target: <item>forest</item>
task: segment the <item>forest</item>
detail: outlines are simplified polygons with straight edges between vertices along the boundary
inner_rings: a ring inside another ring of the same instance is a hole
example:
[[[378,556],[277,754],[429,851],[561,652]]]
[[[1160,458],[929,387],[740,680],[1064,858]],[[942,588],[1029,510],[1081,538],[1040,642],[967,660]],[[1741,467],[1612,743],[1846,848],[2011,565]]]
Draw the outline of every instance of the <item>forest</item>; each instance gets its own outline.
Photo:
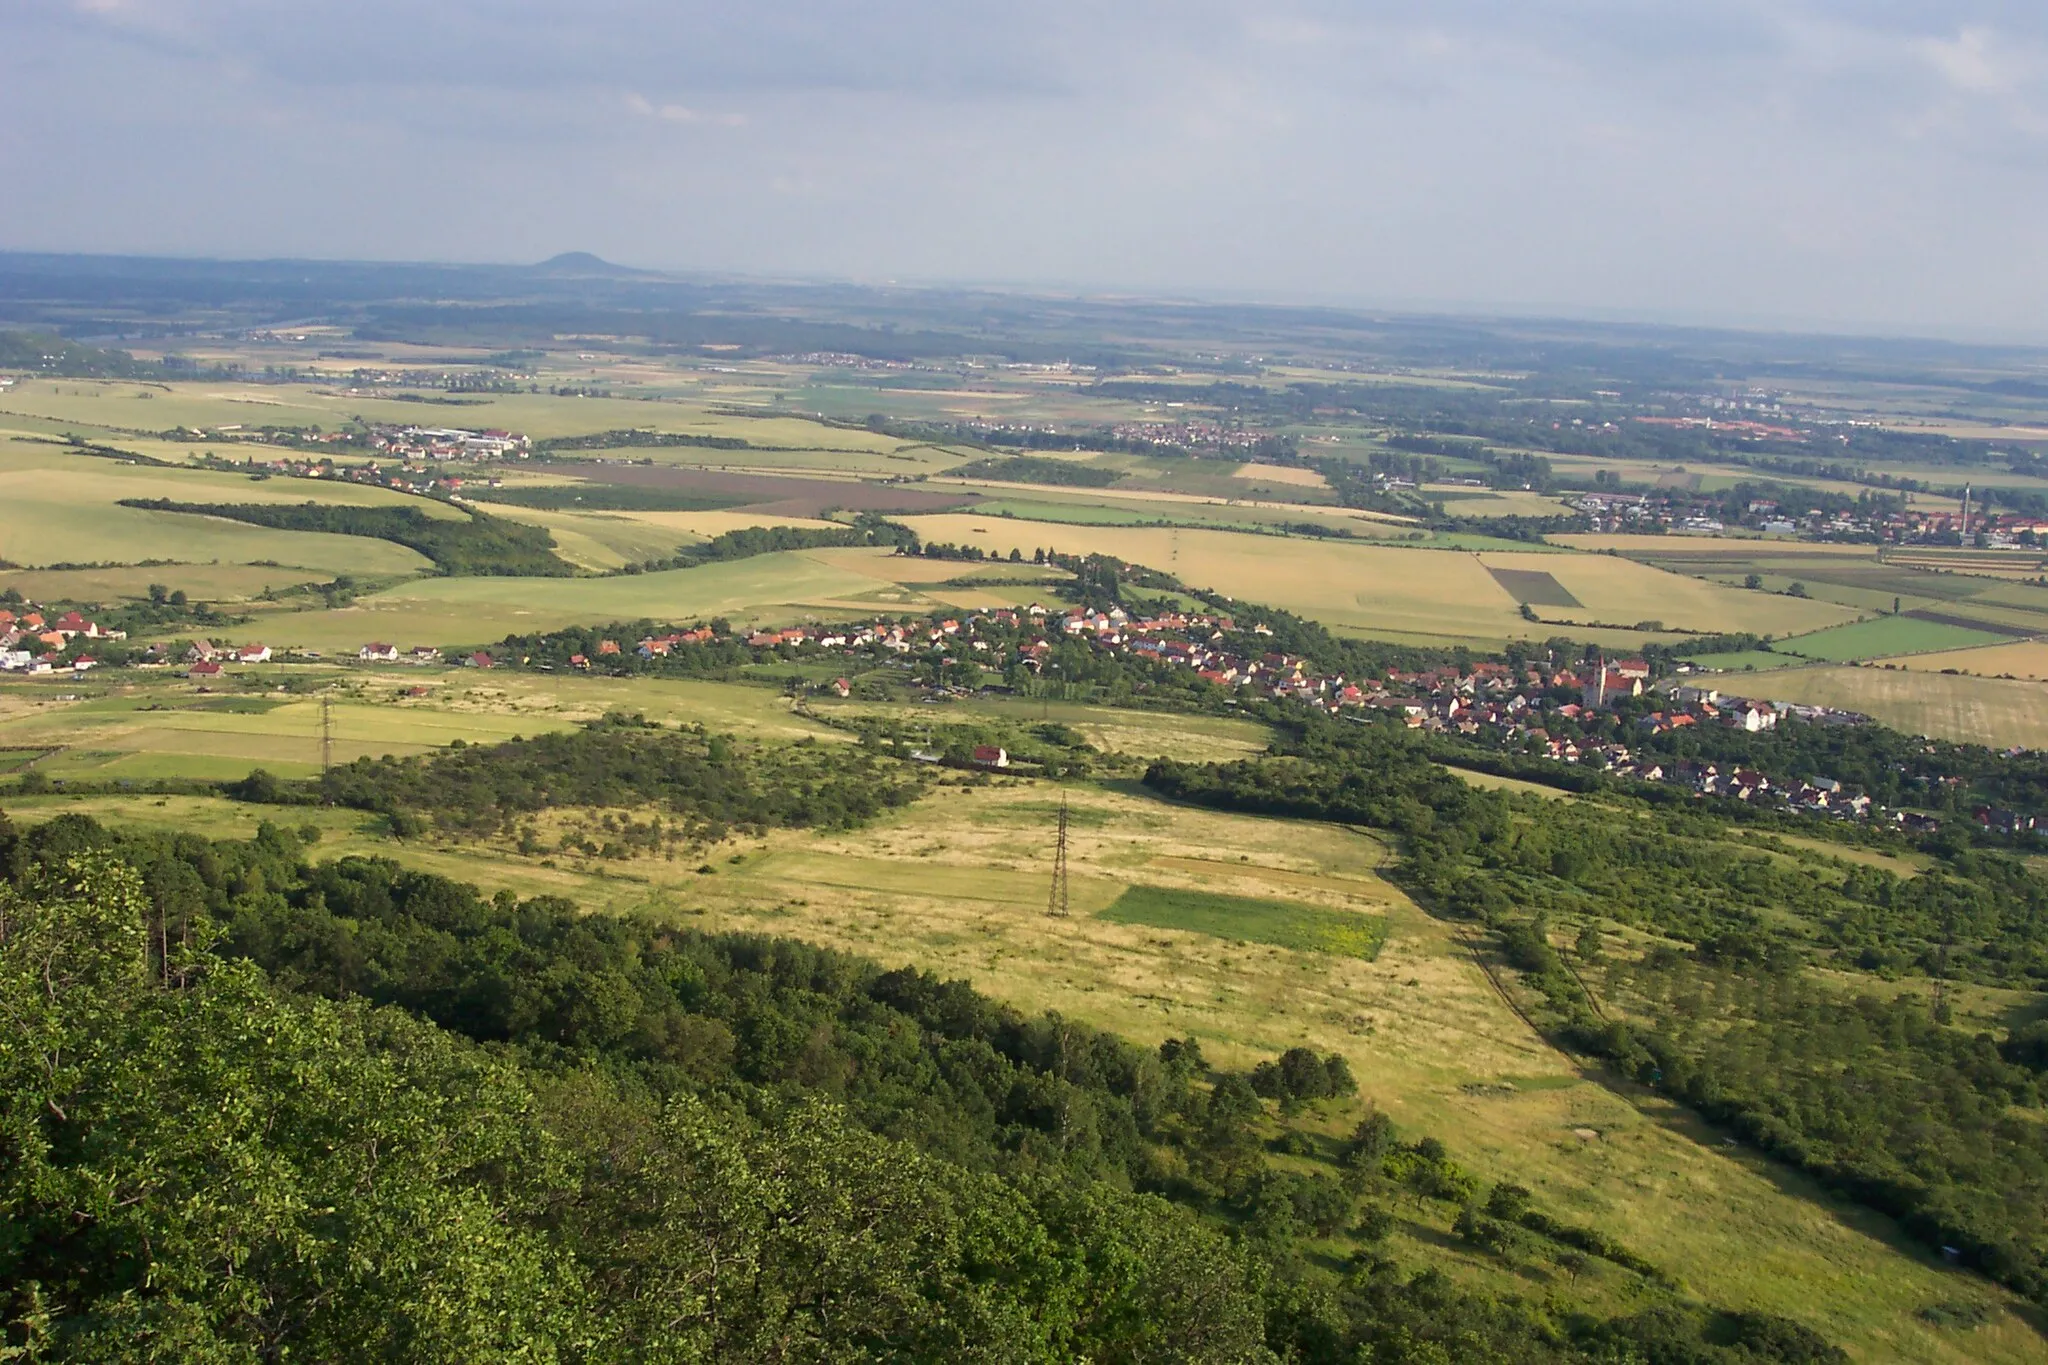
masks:
[[[1218,765],[1154,764],[1144,780],[1161,795],[1218,807],[1372,826],[1400,835],[1399,879],[1427,908],[1482,929],[1525,986],[1533,1019],[1567,1052],[1602,1062],[1616,1081],[1649,1085],[1687,1104],[1727,1132],[1897,1220],[1907,1232],[2033,1299],[2048,1302],[2048,1155],[2038,1139],[2048,1088],[2048,1023],[2022,1023],[2004,1041],[1952,1027],[1939,982],[1973,980],[2037,987],[2048,978],[2048,895],[2018,858],[1962,844],[1924,846],[1936,865],[1915,877],[1738,836],[1733,820],[1693,806],[1664,808],[1613,794],[1568,801],[1474,789],[1431,760],[1425,743],[1389,728],[1311,724],[1278,756]],[[1932,992],[1879,988],[1905,972],[1935,979]],[[1575,928],[1569,949],[1553,941]]]
[[[495,895],[379,859],[307,860],[316,835],[266,824],[247,842],[118,833],[68,814],[22,831],[0,824],[0,1002],[10,1023],[0,1055],[0,1311],[11,1356],[31,1360],[259,1359],[1375,1361],[1649,1362],[1653,1365],[1844,1361],[1843,1353],[1794,1321],[1697,1303],[1610,1237],[1536,1208],[1527,1190],[1465,1169],[1434,1136],[1402,1134],[1372,1110],[1338,1143],[1299,1123],[1356,1085],[1341,1062],[1296,1049],[1246,1074],[1213,1069],[1191,1039],[1146,1049],[1054,1015],[1025,1016],[947,981],[775,938],[691,933],[645,919],[585,916],[560,899]],[[1457,1234],[1478,1255],[1543,1257],[1590,1281],[1615,1275],[1639,1286],[1626,1314],[1592,1312],[1561,1287],[1543,1298],[1482,1293],[1379,1253],[1396,1191],[1461,1207]],[[1276,1166],[1273,1151],[1315,1154],[1315,1175]],[[1354,1228],[1361,1251],[1333,1262],[1329,1237]]]

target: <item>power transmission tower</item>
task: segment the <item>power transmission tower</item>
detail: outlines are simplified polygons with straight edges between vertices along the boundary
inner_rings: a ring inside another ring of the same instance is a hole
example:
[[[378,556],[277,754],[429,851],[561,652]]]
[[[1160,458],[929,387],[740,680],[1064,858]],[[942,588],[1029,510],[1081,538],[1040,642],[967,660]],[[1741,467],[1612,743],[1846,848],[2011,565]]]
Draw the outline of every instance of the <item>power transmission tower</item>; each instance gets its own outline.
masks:
[[[1951,908],[1944,916],[1944,937],[1937,954],[1932,1006],[1932,1017],[1937,1024],[1945,1024],[1949,1022],[1951,1014],[1946,995],[1946,980],[1949,968],[1949,953],[1954,940],[1954,912]]]
[[[1063,796],[1059,812],[1054,870],[1048,909],[1049,916],[1064,918],[1070,915],[1069,890],[1068,846],[1069,812],[1067,798]]]
[[[331,697],[323,692],[320,701],[321,745],[321,770],[323,775],[331,769],[332,753],[331,708]]]

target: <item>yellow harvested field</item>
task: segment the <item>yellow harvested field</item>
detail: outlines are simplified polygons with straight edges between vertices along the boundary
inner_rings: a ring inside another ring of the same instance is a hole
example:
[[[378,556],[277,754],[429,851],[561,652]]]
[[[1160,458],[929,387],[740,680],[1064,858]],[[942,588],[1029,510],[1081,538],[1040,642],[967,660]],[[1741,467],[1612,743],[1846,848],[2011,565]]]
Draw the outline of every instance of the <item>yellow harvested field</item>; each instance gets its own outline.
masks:
[[[1246,463],[1232,472],[1234,478],[1305,487],[1326,488],[1328,482],[1320,472],[1310,469],[1259,463]]]
[[[1457,485],[1425,485],[1421,491],[1425,498],[1443,497],[1447,511],[1459,517],[1503,517],[1507,516],[1548,517],[1566,514],[1568,510],[1562,499],[1522,490],[1477,490]]]
[[[1916,656],[1916,669],[1851,666],[1789,669],[1758,676],[1758,686],[1773,699],[1831,706],[1861,712],[1897,729],[1941,739],[1999,747],[2048,748],[2048,684],[1928,672],[1923,667],[1929,656]]]
[[[1918,671],[1939,673],[1948,669],[1989,678],[2013,677],[2017,679],[2048,680],[2048,641],[2028,640],[2013,643],[1875,661],[1879,665],[1893,665]]]
[[[1378,546],[1200,530],[1078,526],[951,514],[907,518],[926,539],[971,544],[999,553],[1043,547],[1069,553],[1106,553],[1173,573],[1189,584],[1307,615],[1335,627],[1423,639],[1484,642],[1544,637],[1556,628],[1521,619],[1518,602],[1488,573],[1489,567],[1550,572],[1584,607],[1544,609],[1545,618],[1625,625],[1655,619],[1672,628],[1706,631],[1749,629],[1783,635],[1853,620],[1854,612],[1832,603],[1762,595],[1679,576],[1622,558],[1535,552],[1482,553]]]
[[[687,511],[642,511],[603,512],[604,517],[616,517],[675,534],[682,541],[708,539],[735,530],[759,527],[794,527],[824,529],[832,527],[835,523],[819,519],[768,513],[721,510]]]
[[[505,505],[491,507],[490,514],[545,527],[553,538],[558,556],[583,569],[601,572],[619,569],[626,564],[667,559],[692,537],[641,523],[624,514],[538,509]]]
[[[0,571],[0,588],[13,588],[32,601],[57,600],[111,605],[123,599],[144,599],[152,583],[187,592],[193,600],[212,603],[249,601],[260,596],[266,588],[283,588],[296,583],[324,580],[327,575],[309,570],[282,569],[265,565],[217,564],[176,564],[95,569]]]

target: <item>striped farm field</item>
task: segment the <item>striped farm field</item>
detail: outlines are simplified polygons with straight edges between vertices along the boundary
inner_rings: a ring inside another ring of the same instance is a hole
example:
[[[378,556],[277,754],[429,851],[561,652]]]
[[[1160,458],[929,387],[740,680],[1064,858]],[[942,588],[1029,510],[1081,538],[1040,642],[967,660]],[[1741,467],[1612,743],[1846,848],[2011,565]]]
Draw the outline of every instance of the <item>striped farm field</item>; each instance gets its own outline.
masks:
[[[1557,626],[1522,619],[1519,600],[1494,577],[1494,570],[1546,575],[1582,607],[1543,608],[1544,621],[1599,622],[1625,626],[1656,619],[1672,630],[1707,632],[1746,630],[1782,635],[1813,631],[1851,620],[1853,611],[1831,603],[1759,594],[1669,573],[1619,556],[1517,551],[1464,552],[1188,529],[1088,527],[957,514],[909,518],[925,539],[976,545],[1005,556],[1014,547],[1028,557],[1038,547],[1069,553],[1104,553],[1171,572],[1189,584],[1310,616],[1336,628],[1418,641],[1495,643],[1556,633]],[[1644,638],[1635,631],[1597,631],[1581,625],[1572,632],[1625,647]]]
[[[1773,699],[1836,707],[1866,714],[1893,728],[1934,738],[1999,747],[2048,748],[2048,685],[2035,681],[2014,681],[1927,671],[1918,659],[1912,667],[1845,666],[1799,668],[1768,674],[1767,693]]]

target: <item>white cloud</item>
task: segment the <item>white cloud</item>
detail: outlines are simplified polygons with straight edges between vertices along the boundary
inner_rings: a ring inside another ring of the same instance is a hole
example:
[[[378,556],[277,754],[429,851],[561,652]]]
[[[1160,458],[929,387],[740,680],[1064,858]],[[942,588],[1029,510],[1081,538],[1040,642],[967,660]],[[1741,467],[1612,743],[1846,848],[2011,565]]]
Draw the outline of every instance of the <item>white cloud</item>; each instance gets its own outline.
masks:
[[[708,113],[677,103],[656,104],[637,92],[627,94],[626,102],[629,109],[640,116],[670,123],[685,124],[708,124],[725,127],[740,127],[746,125],[745,115],[730,112]]]
[[[1916,45],[1930,66],[1951,86],[1966,93],[1984,95],[2010,94],[2020,82],[2024,70],[2011,49],[2002,45],[1997,35],[1986,26],[1963,27],[1950,39],[1925,38]]]

